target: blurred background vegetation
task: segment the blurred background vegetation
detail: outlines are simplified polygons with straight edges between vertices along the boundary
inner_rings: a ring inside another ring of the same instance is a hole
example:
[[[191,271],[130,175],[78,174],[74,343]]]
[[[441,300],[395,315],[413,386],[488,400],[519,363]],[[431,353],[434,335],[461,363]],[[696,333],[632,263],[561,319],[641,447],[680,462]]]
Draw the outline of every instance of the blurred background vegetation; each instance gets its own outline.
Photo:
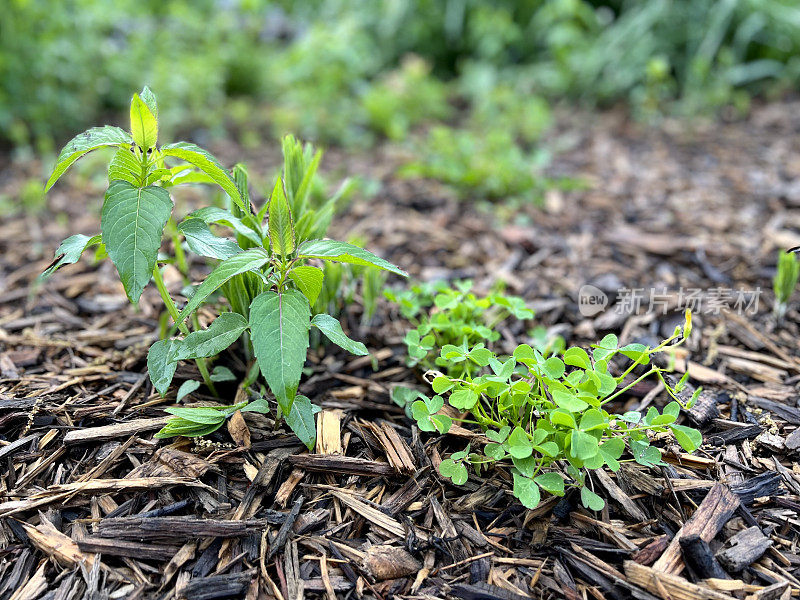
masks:
[[[252,0],[8,0],[0,20],[0,146],[48,155],[74,134],[94,124],[122,122],[132,92],[147,84],[157,93],[166,136],[190,137],[201,144],[225,134],[250,147],[289,132],[309,141],[365,149],[382,139],[408,141],[418,159],[406,168],[409,174],[437,178],[463,194],[477,194],[485,198],[535,195],[539,187],[530,167],[547,161],[535,143],[547,129],[555,103],[573,103],[587,107],[627,106],[636,118],[647,120],[667,115],[745,114],[754,95],[770,97],[796,88],[800,74],[800,7],[795,0],[491,0],[314,0],[305,2]]]

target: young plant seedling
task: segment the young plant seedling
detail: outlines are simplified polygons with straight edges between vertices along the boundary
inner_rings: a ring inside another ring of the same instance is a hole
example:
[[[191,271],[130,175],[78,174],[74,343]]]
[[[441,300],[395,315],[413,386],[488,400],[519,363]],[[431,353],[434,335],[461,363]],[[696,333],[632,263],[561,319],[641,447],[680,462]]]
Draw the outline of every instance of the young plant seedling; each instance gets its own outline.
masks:
[[[405,276],[401,269],[358,246],[327,239],[307,239],[311,235],[327,228],[328,216],[308,209],[303,203],[320,156],[298,153],[293,139],[283,146],[290,159],[263,209],[255,215],[247,196],[246,173],[241,167],[231,176],[210,153],[194,145],[182,142],[157,147],[158,115],[155,96],[146,88],[131,102],[131,132],[110,126],[94,128],[74,138],[61,153],[47,189],[80,157],[100,147],[117,148],[109,167],[109,184],[103,205],[100,236],[73,236],[62,242],[47,275],[62,265],[76,262],[88,246],[101,243],[116,267],[130,301],[137,302],[151,277],[181,336],[159,340],[149,349],[147,364],[151,381],[162,396],[168,391],[179,360],[196,360],[207,386],[213,391],[213,380],[227,377],[225,372],[209,373],[205,361],[219,354],[247,332],[256,360],[250,372],[263,375],[288,425],[310,449],[315,437],[314,410],[309,398],[297,394],[312,327],[316,327],[332,342],[355,354],[367,355],[366,346],[345,336],[339,321],[324,313],[313,315],[311,309],[323,285],[323,271],[308,262],[328,261],[375,267]],[[231,212],[214,206],[198,209],[172,229],[177,262],[182,249],[180,234],[192,251],[220,262],[194,291],[180,311],[168,291],[156,262],[162,236],[173,209],[169,188],[184,182],[213,182],[220,186],[231,200]],[[264,398],[235,406],[170,409],[175,416],[159,433],[159,437],[207,435],[220,427],[235,410],[268,411]],[[201,329],[195,313],[218,289],[234,281],[225,291],[247,303],[219,315],[207,329]],[[208,224],[216,222],[236,230],[237,241],[215,236]],[[190,330],[186,320],[194,322],[194,331]]]
[[[480,368],[479,372],[436,376],[432,381],[434,396],[430,398],[414,390],[395,388],[392,398],[401,405],[410,405],[410,412],[421,430],[445,434],[454,420],[478,425],[490,441],[481,452],[467,450],[455,453],[441,463],[440,473],[457,484],[465,483],[469,465],[478,473],[491,464],[512,468],[514,494],[528,509],[537,506],[543,491],[563,497],[566,487],[579,488],[583,505],[592,510],[599,510],[605,503],[587,485],[587,471],[606,467],[617,472],[627,448],[635,461],[646,466],[662,465],[660,450],[650,445],[650,435],[670,431],[684,450],[691,453],[701,445],[702,437],[699,431],[676,423],[681,410],[691,408],[700,390],[685,404],[678,396],[686,381],[686,375],[674,386],[670,386],[663,374],[665,370],[651,363],[651,355],[681,345],[691,332],[691,315],[687,312],[685,324],[654,349],[635,343],[620,347],[616,335],[607,335],[588,352],[580,347],[568,348],[561,357],[546,357],[529,345],[519,345],[511,357],[502,358],[478,345],[466,354]],[[652,406],[644,415],[634,410],[619,416],[608,412],[606,405],[649,376],[658,377],[673,400],[660,412]],[[609,372],[610,362],[619,355],[631,362],[618,377]],[[457,365],[465,358],[459,352],[442,348],[441,358]],[[448,403],[462,417],[454,418],[442,413],[445,397]],[[631,376],[637,367],[645,372],[637,376]]]
[[[451,375],[461,375],[474,372],[481,367],[469,353],[482,354],[489,351],[484,347],[498,340],[501,335],[496,330],[496,326],[511,316],[520,320],[531,319],[534,315],[533,311],[527,308],[523,299],[496,291],[480,298],[472,292],[472,281],[456,281],[453,288],[442,282],[430,284],[417,284],[404,291],[385,290],[384,295],[399,306],[402,315],[417,326],[408,332],[404,339],[407,349],[409,366],[420,366],[425,369],[446,368]]]
[[[785,314],[788,307],[788,304],[800,277],[800,264],[794,251],[791,250],[786,252],[780,252],[778,256],[777,271],[773,280],[773,289],[775,294],[776,300],[773,311],[776,320],[781,321]]]

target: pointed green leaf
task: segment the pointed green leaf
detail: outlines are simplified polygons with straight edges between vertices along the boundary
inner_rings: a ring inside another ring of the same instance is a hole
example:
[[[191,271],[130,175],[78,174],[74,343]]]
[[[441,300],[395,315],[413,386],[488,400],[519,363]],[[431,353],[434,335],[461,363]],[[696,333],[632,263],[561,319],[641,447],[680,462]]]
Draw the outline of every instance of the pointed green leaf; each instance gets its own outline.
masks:
[[[141,187],[147,184],[143,179],[143,171],[141,162],[136,156],[130,146],[120,146],[116,152],[108,168],[108,178],[109,184],[114,181],[119,180],[126,181],[137,187]]]
[[[179,142],[162,146],[161,151],[165,157],[174,157],[194,165],[214,180],[228,195],[241,210],[248,214],[249,209],[245,206],[238,189],[232,178],[223,168],[216,158],[205,150],[194,144],[183,142]]]
[[[344,332],[338,319],[327,314],[321,313],[314,316],[311,322],[317,328],[333,343],[353,354],[361,356],[365,356],[369,354],[368,350],[364,344],[350,339]]]
[[[289,414],[285,416],[286,421],[291,429],[308,449],[312,451],[314,447],[316,430],[313,406],[308,398],[303,395],[296,395],[290,409]]]
[[[176,407],[164,409],[167,413],[198,424],[215,424],[223,422],[226,418],[224,412],[211,407]]]
[[[226,226],[235,230],[237,234],[241,235],[252,241],[258,246],[262,246],[262,238],[257,226],[253,222],[253,228],[249,220],[247,223],[236,217],[229,211],[218,207],[210,206],[201,208],[189,214],[186,218],[197,218],[202,220],[207,224],[214,223]]]
[[[268,232],[273,252],[281,256],[288,256],[295,250],[295,235],[290,207],[285,195],[282,179],[278,178],[269,201],[268,218]]]
[[[65,145],[58,157],[54,170],[45,187],[45,191],[49,190],[71,164],[89,152],[107,146],[118,146],[124,144],[129,144],[133,141],[130,135],[119,127],[105,126],[92,128],[78,135]]]
[[[407,273],[385,260],[368,251],[353,245],[333,240],[323,239],[321,240],[312,240],[302,243],[298,249],[298,255],[302,258],[313,258],[355,264],[365,266],[374,266],[407,277]]]
[[[174,350],[175,360],[183,360],[210,357],[216,356],[238,339],[248,326],[247,319],[236,312],[223,313],[213,321],[207,329],[193,332],[187,335],[184,339],[177,342]]]
[[[101,235],[96,235],[91,237],[80,234],[76,234],[63,240],[57,249],[54,254],[54,260],[48,267],[39,277],[40,281],[49,277],[58,269],[65,264],[74,264],[79,260],[83,252],[90,246],[101,243]]]
[[[243,251],[236,242],[228,238],[220,237],[213,234],[208,226],[203,220],[196,218],[189,218],[180,223],[178,227],[179,231],[183,234],[191,251],[201,256],[223,260],[239,254]]]
[[[288,275],[306,297],[311,305],[315,303],[321,291],[323,285],[324,275],[323,270],[312,266],[304,265],[296,267],[290,271]]]
[[[131,132],[133,138],[137,145],[145,151],[156,146],[158,134],[158,125],[156,117],[153,113],[148,105],[142,100],[138,94],[134,94],[131,103],[130,110]]]
[[[194,294],[182,311],[179,318],[181,322],[187,318],[210,295],[231,278],[239,274],[258,269],[268,262],[270,255],[262,248],[252,248],[223,261],[215,268],[197,288]]]
[[[148,86],[144,86],[141,93],[139,95],[142,101],[146,104],[153,116],[157,119],[158,117],[158,110],[156,97],[154,93],[150,90]]]
[[[176,369],[177,363],[174,358],[173,349],[172,351],[173,340],[168,339],[155,342],[149,349],[147,359],[147,366],[149,375],[154,387],[159,393],[163,397],[166,393],[170,385]]]
[[[125,181],[113,181],[107,190],[102,208],[101,221],[102,240],[111,259],[117,268],[119,275],[129,299],[133,302],[137,302],[144,288],[151,279],[160,245],[163,229],[171,214],[172,202],[167,190],[153,186],[138,188]]]
[[[297,290],[289,290],[280,294],[272,291],[264,292],[254,299],[250,307],[250,329],[255,354],[262,373],[285,415],[289,414],[299,383],[309,344],[309,334],[311,315],[308,300]]]

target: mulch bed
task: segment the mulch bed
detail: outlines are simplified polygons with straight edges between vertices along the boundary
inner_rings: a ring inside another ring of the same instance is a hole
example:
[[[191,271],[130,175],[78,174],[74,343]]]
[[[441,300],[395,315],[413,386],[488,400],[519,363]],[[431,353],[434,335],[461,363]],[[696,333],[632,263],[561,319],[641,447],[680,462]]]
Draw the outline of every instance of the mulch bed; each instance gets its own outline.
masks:
[[[528,598],[787,598],[800,595],[800,468],[798,312],[792,307],[779,325],[772,316],[771,277],[777,250],[800,244],[800,112],[794,103],[760,107],[747,122],[690,126],[667,123],[656,129],[635,128],[617,114],[569,116],[556,134],[571,145],[550,167],[551,174],[584,178],[586,190],[548,193],[542,207],[520,207],[500,222],[495,213],[457,201],[438,185],[393,178],[394,150],[386,147],[368,157],[330,152],[327,166],[382,179],[383,189],[375,198],[351,204],[331,230],[332,237],[362,236],[372,249],[423,279],[472,277],[482,290],[499,278],[537,309],[536,322],[583,346],[612,331],[624,341],[655,341],[682,322],[687,290],[701,290],[693,338],[675,366],[705,388],[696,410],[680,418],[705,433],[702,450],[689,457],[667,437],[658,441],[667,466],[650,470],[628,461],[618,473],[594,472],[591,485],[608,503],[598,514],[583,509],[575,495],[545,499],[536,510],[526,510],[512,497],[509,473],[496,469],[456,487],[438,475],[437,464],[451,452],[485,440],[473,431],[442,437],[421,433],[388,398],[393,385],[427,386],[421,374],[404,366],[402,339],[406,326],[391,306],[383,304],[371,326],[362,326],[357,302],[345,315],[353,336],[368,342],[373,357],[355,358],[331,351],[312,352],[300,391],[321,407],[314,454],[265,415],[247,414],[204,442],[153,439],[175,397],[161,399],[148,382],[144,361],[149,345],[157,339],[159,300],[153,289],[146,292],[139,308],[129,307],[110,263],[92,266],[88,260],[62,270],[33,295],[30,286],[60,240],[73,232],[95,233],[100,182],[75,178],[53,190],[47,214],[2,218],[0,264],[0,600],[108,598],[434,598],[493,599]],[[652,382],[636,386],[617,407],[620,411],[663,405],[667,396]],[[15,196],[26,177],[39,176],[41,164],[14,164],[0,173],[0,192]],[[578,290],[587,282],[608,295],[609,307],[596,315],[581,315]],[[520,324],[502,329],[501,350],[525,340]],[[276,155],[251,159],[251,170],[268,174],[275,166]],[[219,360],[240,374],[246,366],[229,352]],[[645,296],[641,305],[618,309],[638,287]],[[175,374],[178,382],[198,375],[187,362]],[[739,289],[757,305],[734,306]],[[240,394],[234,385],[221,390],[226,403]],[[657,303],[648,307],[650,289],[657,289]],[[215,400],[196,392],[189,402]],[[226,160],[232,146],[214,148]]]

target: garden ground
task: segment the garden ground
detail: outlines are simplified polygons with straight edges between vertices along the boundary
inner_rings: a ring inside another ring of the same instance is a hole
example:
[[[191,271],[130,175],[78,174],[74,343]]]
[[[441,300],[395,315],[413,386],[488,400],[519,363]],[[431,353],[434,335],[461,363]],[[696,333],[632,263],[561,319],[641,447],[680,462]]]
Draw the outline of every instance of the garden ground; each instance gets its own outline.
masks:
[[[157,293],[147,290],[138,309],[129,305],[110,263],[66,267],[32,295],[31,285],[68,233],[97,231],[100,185],[69,178],[50,194],[49,207],[35,214],[3,218],[0,260],[0,418],[2,472],[0,598],[81,598],[351,597],[568,598],[674,598],[787,597],[800,593],[797,510],[800,506],[798,312],[791,307],[781,325],[772,318],[771,266],[778,250],[800,245],[800,113],[797,102],[762,105],[744,122],[687,125],[668,121],[656,129],[638,128],[618,113],[562,115],[552,139],[565,146],[549,166],[549,176],[580,179],[582,190],[546,192],[543,206],[472,206],[432,182],[395,177],[399,150],[387,145],[366,156],[330,151],[322,162],[330,174],[358,174],[382,181],[376,196],[352,202],[334,221],[331,238],[362,237],[369,248],[421,280],[471,278],[485,291],[498,279],[536,309],[535,323],[585,346],[611,331],[624,342],[661,339],[683,321],[683,310],[695,297],[695,333],[674,364],[705,390],[691,418],[704,434],[704,447],[689,457],[662,439],[665,466],[653,471],[629,462],[613,478],[598,470],[591,485],[608,503],[600,514],[585,510],[571,497],[549,499],[528,511],[512,497],[507,474],[497,469],[453,487],[434,468],[444,455],[485,439],[463,428],[441,438],[419,432],[389,398],[391,388],[401,383],[427,389],[421,374],[405,366],[402,339],[407,326],[391,305],[383,303],[371,325],[362,327],[357,302],[344,316],[351,332],[368,344],[372,358],[311,355],[300,391],[321,407],[315,454],[260,414],[234,420],[214,446],[153,439],[175,397],[160,398],[152,389],[143,364],[159,318]],[[220,143],[212,149],[225,165],[243,157],[252,172],[268,174],[278,166],[279,151],[255,152]],[[43,166],[33,162],[4,165],[0,191],[13,197]],[[665,403],[665,393],[654,384],[637,385],[623,403],[626,410]],[[702,542],[678,544],[694,532],[714,549],[735,538],[716,579],[700,584],[715,566]],[[586,283],[609,302],[605,311],[589,316],[578,300]],[[522,326],[501,329],[509,348],[526,336]],[[234,355],[220,358],[236,372],[245,368]],[[175,375],[180,381],[195,374],[187,363]]]

